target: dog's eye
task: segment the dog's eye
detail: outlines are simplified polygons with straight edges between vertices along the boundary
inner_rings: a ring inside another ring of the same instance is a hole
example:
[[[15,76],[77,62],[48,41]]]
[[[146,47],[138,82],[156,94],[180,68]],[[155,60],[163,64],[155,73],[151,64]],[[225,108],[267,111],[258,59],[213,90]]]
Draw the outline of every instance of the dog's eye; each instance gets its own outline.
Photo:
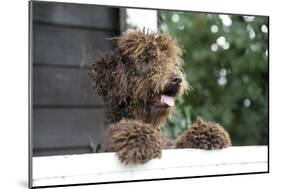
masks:
[[[131,74],[132,76],[136,76],[137,74],[137,73],[134,69],[132,72],[131,70]]]
[[[145,62],[141,64],[140,64],[138,68],[139,71],[143,73],[145,73],[151,71],[153,64]]]

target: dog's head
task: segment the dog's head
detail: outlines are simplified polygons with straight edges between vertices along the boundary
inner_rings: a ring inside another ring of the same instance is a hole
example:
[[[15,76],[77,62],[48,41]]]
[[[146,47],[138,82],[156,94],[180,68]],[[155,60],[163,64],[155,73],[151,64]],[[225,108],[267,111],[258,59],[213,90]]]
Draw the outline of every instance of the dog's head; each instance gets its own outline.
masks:
[[[175,103],[176,98],[183,94],[188,86],[184,73],[181,67],[182,61],[181,57],[182,51],[175,39],[171,38],[167,33],[158,33],[143,31],[134,31],[125,33],[121,37],[115,38],[117,41],[117,47],[115,51],[104,55],[94,64],[90,68],[89,74],[94,82],[94,86],[98,94],[103,97],[104,102],[113,105],[110,107],[117,107],[124,108],[131,117],[143,120],[147,119],[151,115],[155,116],[163,115],[167,115],[171,108]]]

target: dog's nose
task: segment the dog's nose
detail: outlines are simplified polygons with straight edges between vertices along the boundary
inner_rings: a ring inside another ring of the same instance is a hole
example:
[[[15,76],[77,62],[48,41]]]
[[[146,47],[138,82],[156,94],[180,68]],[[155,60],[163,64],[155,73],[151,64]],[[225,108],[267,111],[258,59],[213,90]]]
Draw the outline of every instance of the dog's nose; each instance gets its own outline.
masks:
[[[172,84],[178,84],[182,82],[182,78],[178,76],[176,76],[172,77],[172,81],[171,79]]]

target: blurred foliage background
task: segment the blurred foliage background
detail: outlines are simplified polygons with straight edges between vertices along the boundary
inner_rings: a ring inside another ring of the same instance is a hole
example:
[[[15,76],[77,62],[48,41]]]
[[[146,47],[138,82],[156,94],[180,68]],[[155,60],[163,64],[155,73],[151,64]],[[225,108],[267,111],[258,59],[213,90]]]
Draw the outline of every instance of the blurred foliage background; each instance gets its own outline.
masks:
[[[171,138],[175,138],[187,129],[195,121],[197,116],[201,116],[208,121],[215,121],[221,123],[230,134],[233,145],[264,145],[268,143],[268,17],[212,14],[200,13],[164,11],[159,11],[159,23],[160,31],[165,32],[169,32],[175,38],[185,51],[183,56],[184,62],[184,68],[189,83],[193,89],[187,94],[178,99],[172,118],[162,130]]]

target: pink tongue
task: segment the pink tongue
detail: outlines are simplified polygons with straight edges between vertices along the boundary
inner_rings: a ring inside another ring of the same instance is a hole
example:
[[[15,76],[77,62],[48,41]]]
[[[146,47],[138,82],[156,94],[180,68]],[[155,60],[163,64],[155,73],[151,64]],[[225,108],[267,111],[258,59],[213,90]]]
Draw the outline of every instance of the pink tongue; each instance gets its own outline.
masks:
[[[173,98],[169,96],[165,95],[161,95],[161,102],[162,102],[168,105],[169,106],[174,106],[175,104],[175,102]]]

